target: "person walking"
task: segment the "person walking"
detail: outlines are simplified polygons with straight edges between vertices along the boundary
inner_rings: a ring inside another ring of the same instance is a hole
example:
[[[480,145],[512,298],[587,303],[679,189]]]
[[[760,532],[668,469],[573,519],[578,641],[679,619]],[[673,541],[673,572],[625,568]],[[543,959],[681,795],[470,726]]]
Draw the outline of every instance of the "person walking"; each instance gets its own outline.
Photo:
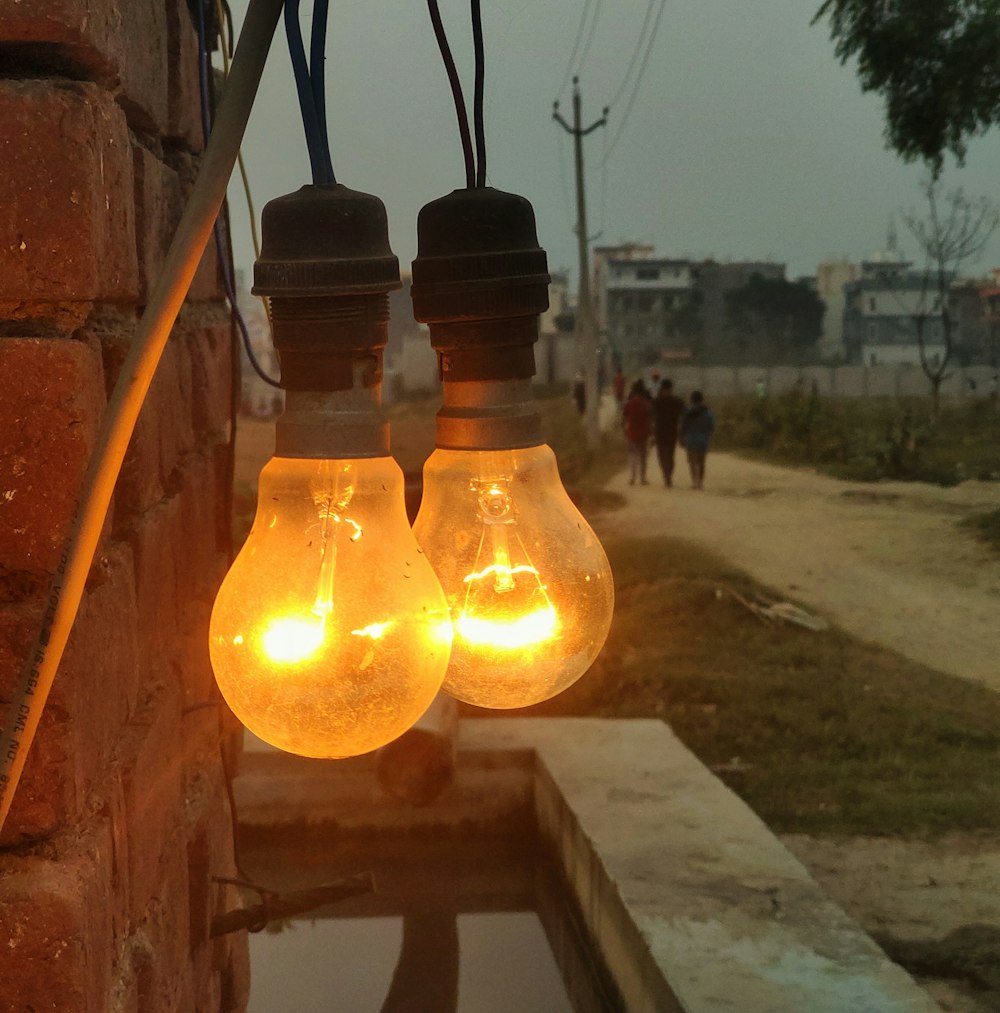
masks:
[[[702,392],[695,389],[690,396],[690,403],[683,413],[680,424],[680,441],[686,450],[693,488],[702,490],[704,481],[706,457],[715,427],[714,415],[705,403]]]
[[[669,378],[664,378],[653,402],[654,438],[665,487],[671,488],[679,423],[684,410],[683,401],[673,393],[673,384]]]
[[[638,476],[641,485],[648,485],[646,474],[647,447],[651,429],[651,416],[649,395],[642,381],[637,379],[632,385],[630,395],[623,408],[622,419],[628,450],[630,475],[629,484],[634,485]]]

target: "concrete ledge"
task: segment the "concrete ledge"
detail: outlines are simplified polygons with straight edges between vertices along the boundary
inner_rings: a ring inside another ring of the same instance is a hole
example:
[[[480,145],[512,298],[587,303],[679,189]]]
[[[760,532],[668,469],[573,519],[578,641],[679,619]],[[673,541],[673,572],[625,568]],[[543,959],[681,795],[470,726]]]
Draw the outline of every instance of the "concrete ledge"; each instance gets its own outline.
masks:
[[[380,794],[369,758],[334,765],[273,754],[250,754],[236,785],[241,822],[256,825],[333,821],[342,829],[430,830],[436,826],[493,828],[533,807],[539,831],[559,859],[591,933],[630,1011],[777,1013],[935,1013],[939,1007],[834,904],[762,822],[678,741],[662,722],[589,719],[494,719],[462,721],[456,781],[435,804],[418,810]]]

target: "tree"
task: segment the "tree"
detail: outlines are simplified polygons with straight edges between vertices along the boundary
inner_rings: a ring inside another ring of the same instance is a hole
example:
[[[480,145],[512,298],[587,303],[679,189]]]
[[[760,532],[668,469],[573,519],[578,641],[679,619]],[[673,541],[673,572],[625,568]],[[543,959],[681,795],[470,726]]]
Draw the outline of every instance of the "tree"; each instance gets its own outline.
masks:
[[[927,204],[927,216],[921,219],[914,210],[903,214],[904,220],[917,242],[924,257],[921,292],[913,317],[916,329],[921,366],[931,385],[934,417],[938,415],[940,387],[955,350],[954,319],[951,309],[951,286],[963,265],[978,258],[1000,222],[1000,215],[995,205],[986,198],[970,199],[961,187],[946,193],[942,192],[940,181],[932,176],[920,185]],[[933,297],[933,307],[941,314],[942,351],[934,357],[928,353],[925,336],[929,302]]]
[[[799,358],[813,346],[821,335],[825,305],[815,292],[805,284],[779,279],[768,279],[755,272],[744,286],[725,293],[726,326],[733,334],[742,356],[753,345],[757,354],[779,362]]]
[[[880,93],[886,101],[887,143],[907,161],[924,159],[935,178],[941,173],[944,153],[949,150],[961,165],[970,139],[1000,122],[1000,0],[824,0],[812,22],[828,17],[836,54],[842,63],[856,56],[862,90]]]

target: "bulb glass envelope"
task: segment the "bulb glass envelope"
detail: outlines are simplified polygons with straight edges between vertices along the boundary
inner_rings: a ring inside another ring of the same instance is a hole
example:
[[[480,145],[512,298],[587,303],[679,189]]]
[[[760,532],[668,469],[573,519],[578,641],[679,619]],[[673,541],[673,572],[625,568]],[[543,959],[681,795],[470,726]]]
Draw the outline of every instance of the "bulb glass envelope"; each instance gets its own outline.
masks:
[[[222,585],[210,621],[210,653],[220,690],[239,719],[258,736],[283,750],[314,757],[343,757],[368,752],[398,737],[418,719],[440,688],[449,654],[451,634],[446,601],[429,563],[418,547],[406,520],[401,469],[390,457],[332,460],[274,457],[261,472],[257,512],[252,531]]]
[[[544,445],[524,449],[487,451],[436,450],[424,466],[424,497],[413,531],[435,570],[448,599],[454,630],[452,654],[443,689],[458,699],[484,707],[505,708],[533,705],[558,693],[582,676],[605,643],[612,619],[614,596],[611,569],[601,544],[563,489],[552,450]]]

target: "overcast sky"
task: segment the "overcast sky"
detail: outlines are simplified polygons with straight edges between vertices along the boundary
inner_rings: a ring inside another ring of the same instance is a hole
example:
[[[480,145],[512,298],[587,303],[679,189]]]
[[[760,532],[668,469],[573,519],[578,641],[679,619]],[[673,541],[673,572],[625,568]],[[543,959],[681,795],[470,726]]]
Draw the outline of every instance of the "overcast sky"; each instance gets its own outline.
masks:
[[[589,231],[606,244],[630,239],[651,242],[662,256],[729,259],[775,259],[787,263],[790,276],[813,273],[818,262],[836,255],[858,260],[884,247],[889,214],[919,204],[920,165],[906,165],[884,147],[882,101],[860,91],[853,66],[837,63],[825,25],[809,26],[820,0],[667,0],[645,75],[616,145],[602,168],[605,151],[622,125],[630,88],[612,105],[606,130],[597,130],[585,140]],[[392,246],[405,270],[416,253],[415,219],[421,205],[464,184],[463,161],[450,93],[423,0],[331,0],[327,71],[329,124],[334,166],[339,182],[380,196],[388,208]],[[490,185],[529,197],[535,208],[540,243],[548,252],[550,269],[576,268],[572,141],[551,118],[554,98],[571,120],[571,87],[563,84],[586,0],[483,0],[486,67],[487,168]],[[308,163],[283,30],[279,27],[243,148],[258,206],[309,181]],[[599,17],[580,72],[584,123],[591,123],[619,90],[647,10],[647,0],[589,0]],[[1000,130],[972,144],[965,169],[947,171],[946,183],[1000,199]],[[466,0],[439,0],[468,100],[472,94],[472,47]],[[237,266],[249,269],[253,257],[241,188],[230,188]],[[1000,266],[1000,238],[995,237],[977,268]],[[901,249],[915,256],[915,246],[897,213]],[[301,0],[303,30],[311,28],[312,0]],[[231,0],[237,27],[242,22],[247,0]],[[583,32],[577,63],[589,33]]]

